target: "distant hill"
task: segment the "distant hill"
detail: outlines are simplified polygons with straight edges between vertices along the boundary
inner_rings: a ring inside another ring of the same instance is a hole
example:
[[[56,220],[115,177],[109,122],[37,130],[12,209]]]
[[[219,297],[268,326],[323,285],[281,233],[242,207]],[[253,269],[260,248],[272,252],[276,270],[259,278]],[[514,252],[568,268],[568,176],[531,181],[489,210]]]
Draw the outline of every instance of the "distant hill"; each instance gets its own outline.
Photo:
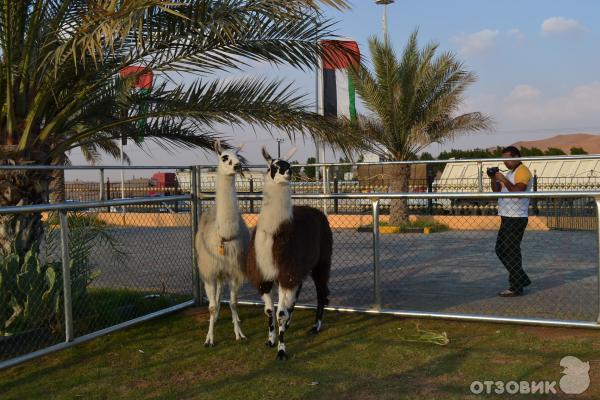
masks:
[[[520,141],[512,144],[517,147],[525,147],[529,148],[534,147],[538,148],[544,151],[548,149],[549,147],[562,149],[566,154],[570,154],[570,149],[573,147],[581,147],[590,154],[600,154],[600,135],[581,133],[569,134],[559,135],[545,139],[533,141]]]

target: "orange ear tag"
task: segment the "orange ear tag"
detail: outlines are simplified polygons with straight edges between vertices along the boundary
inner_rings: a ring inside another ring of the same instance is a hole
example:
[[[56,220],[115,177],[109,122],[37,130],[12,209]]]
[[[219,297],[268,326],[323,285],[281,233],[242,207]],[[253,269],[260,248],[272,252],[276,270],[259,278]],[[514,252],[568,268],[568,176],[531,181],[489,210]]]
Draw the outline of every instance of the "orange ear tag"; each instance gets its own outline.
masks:
[[[219,255],[223,256],[225,252],[224,251],[224,245],[221,243],[218,250]]]

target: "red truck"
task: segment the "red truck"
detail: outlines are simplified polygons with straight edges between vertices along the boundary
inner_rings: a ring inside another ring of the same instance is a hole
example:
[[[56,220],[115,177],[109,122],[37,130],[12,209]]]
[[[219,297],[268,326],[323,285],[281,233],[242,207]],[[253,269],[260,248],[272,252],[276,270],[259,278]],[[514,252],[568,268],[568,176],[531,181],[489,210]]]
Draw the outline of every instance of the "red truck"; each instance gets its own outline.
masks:
[[[167,195],[174,194],[178,186],[177,181],[176,174],[167,172],[168,173],[158,172],[152,175],[151,182],[154,190],[148,192],[150,196],[161,195]]]

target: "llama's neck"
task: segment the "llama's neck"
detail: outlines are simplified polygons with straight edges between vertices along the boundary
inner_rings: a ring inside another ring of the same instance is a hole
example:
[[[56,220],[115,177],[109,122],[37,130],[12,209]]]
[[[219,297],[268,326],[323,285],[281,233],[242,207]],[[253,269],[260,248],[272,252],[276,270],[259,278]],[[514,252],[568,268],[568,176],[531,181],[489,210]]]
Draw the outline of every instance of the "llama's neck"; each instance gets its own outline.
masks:
[[[292,203],[289,185],[282,185],[271,182],[266,182],[263,191],[263,199],[262,206],[258,222],[258,228],[272,234],[275,233],[279,226],[284,222],[292,218]]]
[[[218,232],[221,237],[226,239],[234,237],[239,233],[239,213],[240,215],[235,187],[235,175],[230,176],[217,174],[216,189],[216,223],[218,228]]]

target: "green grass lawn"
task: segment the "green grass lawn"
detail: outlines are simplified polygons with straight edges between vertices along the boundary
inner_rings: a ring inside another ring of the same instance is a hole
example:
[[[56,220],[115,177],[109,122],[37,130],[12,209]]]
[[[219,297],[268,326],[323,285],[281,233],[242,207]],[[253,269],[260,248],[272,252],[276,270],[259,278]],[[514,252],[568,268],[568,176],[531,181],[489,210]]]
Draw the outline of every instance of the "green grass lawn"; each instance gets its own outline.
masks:
[[[75,300],[73,306],[74,328],[75,336],[81,336],[172,306],[191,300],[191,296],[171,293],[162,293],[158,291],[147,291],[124,289],[96,288],[88,288],[86,296]],[[64,338],[64,328],[58,326],[40,325],[38,331],[21,338],[10,345],[0,346],[0,361],[14,357],[62,342]],[[17,337],[22,333],[28,331],[29,327],[18,327],[13,337]],[[60,319],[64,318],[60,315]]]
[[[82,335],[89,333],[175,305],[191,300],[190,296],[181,295],[156,291],[139,291],[127,289],[89,288],[87,297],[80,303],[74,304],[75,312],[75,334]]]
[[[568,354],[591,364],[591,386],[582,398],[600,398],[600,331],[512,326],[507,325],[407,319],[387,316],[326,312],[323,332],[316,338],[307,334],[313,319],[313,311],[297,310],[287,340],[291,357],[287,362],[275,361],[276,350],[265,347],[266,325],[261,307],[241,307],[242,328],[250,340],[239,343],[235,341],[228,307],[223,307],[221,317],[216,327],[216,348],[204,348],[203,343],[207,327],[207,314],[204,308],[192,309],[146,323],[0,372],[0,398],[7,399],[342,399],[390,399],[413,398],[425,399],[482,398],[486,396],[470,396],[470,383],[474,380],[536,381],[561,379],[559,361]],[[417,323],[424,330],[446,332],[451,341],[445,346],[424,342],[406,340],[417,336]],[[528,398],[543,398],[539,394]]]

